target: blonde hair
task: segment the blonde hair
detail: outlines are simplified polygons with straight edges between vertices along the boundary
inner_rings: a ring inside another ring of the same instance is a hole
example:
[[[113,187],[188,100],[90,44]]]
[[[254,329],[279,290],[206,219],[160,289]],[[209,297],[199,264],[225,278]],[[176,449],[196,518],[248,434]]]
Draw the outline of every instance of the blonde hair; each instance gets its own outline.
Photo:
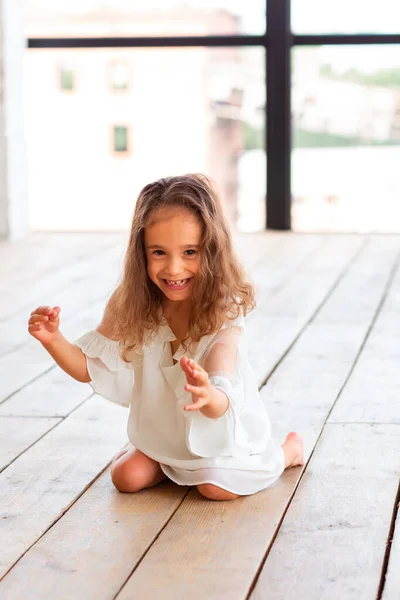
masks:
[[[227,318],[236,319],[242,311],[244,316],[255,306],[253,285],[245,280],[244,272],[234,253],[229,226],[223,213],[222,207],[209,179],[200,173],[164,178],[145,186],[140,193],[134,211],[121,282],[113,294],[111,307],[114,335],[124,342],[123,358],[128,361],[130,352],[140,350],[148,336],[153,336],[164,322],[162,311],[162,292],[151,280],[147,272],[147,264],[144,243],[144,231],[149,222],[151,213],[162,207],[175,207],[188,210],[195,214],[202,227],[199,276],[195,278],[191,299],[192,309],[188,334],[185,341],[198,342],[202,336],[218,331]]]

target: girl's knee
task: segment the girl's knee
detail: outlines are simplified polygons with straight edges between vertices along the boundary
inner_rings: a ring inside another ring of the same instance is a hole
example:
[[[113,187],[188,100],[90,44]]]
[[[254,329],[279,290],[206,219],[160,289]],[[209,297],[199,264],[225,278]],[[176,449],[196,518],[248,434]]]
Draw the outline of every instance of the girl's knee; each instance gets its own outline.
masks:
[[[143,474],[142,477],[139,469],[132,469],[128,463],[120,462],[122,463],[115,462],[111,467],[111,478],[112,482],[118,491],[123,492],[128,492],[132,493],[138,491],[144,487],[142,483],[144,479]]]
[[[132,493],[157,484],[167,477],[160,469],[159,464],[140,452],[140,451],[133,450],[114,460],[111,466],[111,480],[118,491]]]
[[[239,495],[230,492],[212,484],[205,483],[207,484],[200,484],[196,486],[201,495],[208,499],[215,500],[231,500],[235,499],[239,497]]]

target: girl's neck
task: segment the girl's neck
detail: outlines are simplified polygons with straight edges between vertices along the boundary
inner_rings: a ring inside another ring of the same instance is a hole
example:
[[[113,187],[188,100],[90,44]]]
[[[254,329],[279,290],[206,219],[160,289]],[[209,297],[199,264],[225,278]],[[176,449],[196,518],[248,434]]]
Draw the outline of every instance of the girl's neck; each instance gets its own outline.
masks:
[[[181,302],[164,301],[162,308],[164,317],[166,318],[169,323],[170,320],[179,321],[185,321],[189,322],[191,309],[190,303],[185,301]]]

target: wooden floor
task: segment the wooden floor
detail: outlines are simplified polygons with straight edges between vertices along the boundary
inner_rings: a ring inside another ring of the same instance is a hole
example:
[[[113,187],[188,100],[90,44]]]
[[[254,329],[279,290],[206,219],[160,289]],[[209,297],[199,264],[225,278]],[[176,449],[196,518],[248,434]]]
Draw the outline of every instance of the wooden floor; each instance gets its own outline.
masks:
[[[258,309],[247,318],[252,361],[272,424],[274,439],[281,444],[289,431],[298,431],[305,440],[307,466],[288,469],[269,490],[230,502],[212,502],[201,497],[195,488],[180,487],[169,481],[132,495],[117,493],[110,480],[109,465],[113,456],[126,444],[127,410],[91,394],[91,386],[71,380],[27,332],[29,313],[40,304],[60,304],[63,332],[71,341],[98,324],[106,300],[118,278],[127,237],[123,234],[36,234],[19,243],[0,243],[0,600],[111,600],[195,599],[308,600],[400,600],[400,525],[398,516],[400,465],[400,236],[307,235],[273,232],[239,237],[235,244],[258,289]]]

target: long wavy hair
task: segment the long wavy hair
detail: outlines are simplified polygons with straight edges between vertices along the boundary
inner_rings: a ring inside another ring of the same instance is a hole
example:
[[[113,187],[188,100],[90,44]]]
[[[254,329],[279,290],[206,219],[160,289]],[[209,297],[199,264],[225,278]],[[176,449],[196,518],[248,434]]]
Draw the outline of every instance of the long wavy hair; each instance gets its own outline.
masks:
[[[124,342],[123,359],[129,361],[132,351],[140,351],[150,336],[150,340],[165,321],[162,310],[163,293],[151,280],[147,271],[147,262],[144,243],[144,231],[151,219],[152,212],[163,207],[175,207],[192,211],[196,216],[202,228],[200,247],[200,267],[193,286],[191,300],[191,314],[188,333],[183,344],[198,342],[202,336],[218,331],[227,319],[236,319],[241,312],[244,316],[255,307],[253,285],[246,280],[243,269],[234,253],[229,226],[224,215],[220,201],[209,179],[203,174],[189,174],[181,176],[163,178],[145,186],[140,193],[134,211],[121,281],[112,296],[111,311],[113,317],[114,335]]]

